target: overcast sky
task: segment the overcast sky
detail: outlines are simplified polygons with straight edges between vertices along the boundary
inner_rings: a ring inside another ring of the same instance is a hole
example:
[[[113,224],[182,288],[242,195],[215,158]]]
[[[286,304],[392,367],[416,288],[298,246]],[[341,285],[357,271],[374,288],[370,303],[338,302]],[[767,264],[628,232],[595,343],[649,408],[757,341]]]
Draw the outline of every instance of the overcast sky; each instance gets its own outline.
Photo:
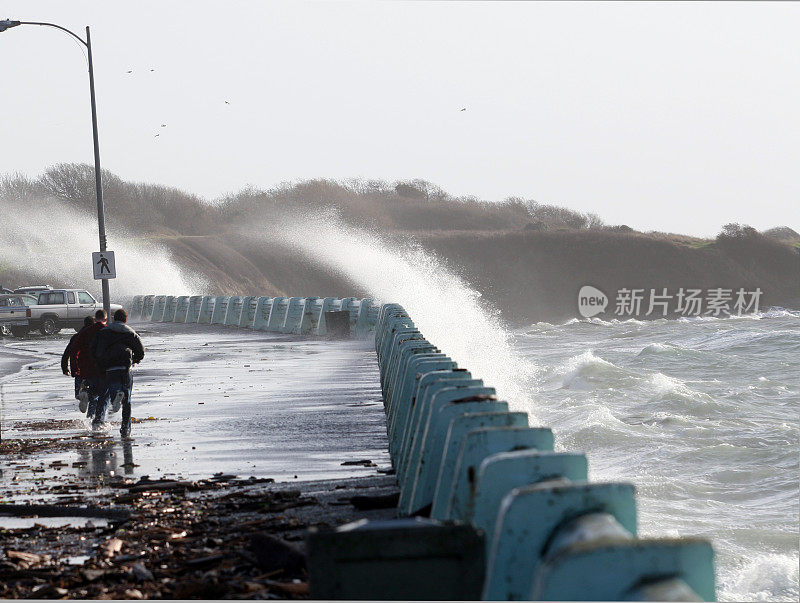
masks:
[[[496,200],[518,196],[599,214],[605,221],[643,228],[713,236],[725,222],[745,222],[761,229],[777,225],[800,226],[800,3],[430,3],[424,2],[346,3],[162,1],[113,2],[12,0],[0,2],[0,18],[55,22],[83,35],[86,24],[92,26],[102,165],[126,179],[174,185],[212,199],[250,184],[261,187],[302,178],[430,179],[452,193]],[[86,63],[79,45],[55,29],[26,26],[0,33],[1,113],[0,173],[18,171],[34,176],[56,162],[92,162],[91,136]]]

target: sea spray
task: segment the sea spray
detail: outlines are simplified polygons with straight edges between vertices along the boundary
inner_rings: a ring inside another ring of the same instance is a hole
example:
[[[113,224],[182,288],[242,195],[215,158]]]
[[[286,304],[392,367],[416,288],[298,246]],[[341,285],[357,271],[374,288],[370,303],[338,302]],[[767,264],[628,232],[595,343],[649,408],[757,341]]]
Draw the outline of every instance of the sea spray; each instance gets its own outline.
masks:
[[[502,323],[496,310],[432,253],[411,242],[403,244],[391,243],[373,233],[345,224],[332,211],[300,219],[287,218],[280,221],[271,236],[275,236],[361,286],[379,301],[399,303],[404,307],[426,338],[488,385],[496,388],[499,396],[509,402],[511,408],[530,412],[534,409],[527,385],[535,373],[535,365],[518,355],[513,348],[512,336]]]
[[[17,272],[28,274],[42,282],[18,284],[49,284],[53,286],[81,287],[96,292],[100,289],[93,277],[90,253],[98,250],[96,217],[50,200],[34,206],[18,207],[3,212],[3,228],[0,232],[0,263]],[[204,290],[207,283],[200,277],[187,274],[172,261],[166,249],[144,238],[135,239],[127,235],[111,231],[109,235],[109,248],[115,252],[117,278],[111,282],[112,299],[153,291],[160,294],[189,294]]]

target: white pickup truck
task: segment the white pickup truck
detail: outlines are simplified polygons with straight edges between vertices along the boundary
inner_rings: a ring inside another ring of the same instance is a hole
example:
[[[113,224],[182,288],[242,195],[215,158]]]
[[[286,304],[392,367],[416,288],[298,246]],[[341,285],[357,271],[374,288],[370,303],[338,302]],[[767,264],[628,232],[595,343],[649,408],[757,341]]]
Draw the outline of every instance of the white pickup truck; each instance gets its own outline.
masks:
[[[37,305],[30,306],[29,325],[30,330],[37,329],[44,335],[52,335],[57,333],[63,328],[73,328],[77,331],[83,327],[85,317],[94,315],[97,309],[102,309],[103,305],[85,290],[73,289],[54,289],[39,293]],[[110,309],[112,314],[123,306],[116,304],[111,304]]]

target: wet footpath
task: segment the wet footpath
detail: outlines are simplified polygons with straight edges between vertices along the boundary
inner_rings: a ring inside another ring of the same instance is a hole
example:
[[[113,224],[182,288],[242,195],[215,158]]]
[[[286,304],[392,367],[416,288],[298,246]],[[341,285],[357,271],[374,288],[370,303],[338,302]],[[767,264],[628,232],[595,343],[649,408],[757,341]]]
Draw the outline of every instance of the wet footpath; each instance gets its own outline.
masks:
[[[78,409],[71,380],[60,372],[60,356],[73,331],[50,337],[0,338],[0,597],[127,599],[154,598],[305,598],[308,592],[303,540],[308,527],[331,527],[361,518],[376,519],[394,517],[397,489],[390,468],[377,365],[372,341],[327,341],[198,325],[134,323],[146,346],[146,359],[134,369],[132,438],[123,440],[119,433],[119,413],[107,416],[105,428],[95,431]]]

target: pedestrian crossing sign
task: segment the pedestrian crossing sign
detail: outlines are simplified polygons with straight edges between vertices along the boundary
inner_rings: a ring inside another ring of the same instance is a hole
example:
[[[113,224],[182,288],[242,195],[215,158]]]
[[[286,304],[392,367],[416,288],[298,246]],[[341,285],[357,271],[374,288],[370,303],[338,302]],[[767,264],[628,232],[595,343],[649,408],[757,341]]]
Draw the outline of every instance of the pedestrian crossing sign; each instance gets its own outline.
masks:
[[[114,251],[105,251],[101,252],[92,252],[92,258],[94,277],[95,280],[104,279],[112,279],[116,278],[115,262]]]

